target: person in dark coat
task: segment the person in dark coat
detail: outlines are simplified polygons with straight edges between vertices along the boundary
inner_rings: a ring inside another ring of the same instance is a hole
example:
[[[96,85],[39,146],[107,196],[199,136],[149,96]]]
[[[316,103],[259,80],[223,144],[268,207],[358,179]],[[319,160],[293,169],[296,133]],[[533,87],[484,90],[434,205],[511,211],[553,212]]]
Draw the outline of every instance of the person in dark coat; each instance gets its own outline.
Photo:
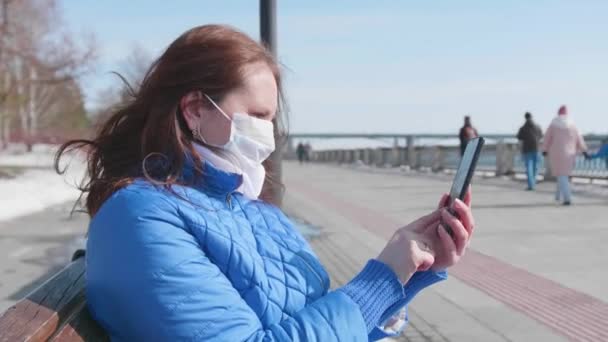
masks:
[[[297,145],[296,149],[296,153],[300,164],[302,164],[306,158],[307,151],[306,150],[305,146],[301,142]]]
[[[463,155],[467,145],[470,140],[478,137],[478,133],[476,129],[472,125],[470,116],[465,116],[464,121],[464,126],[460,130],[459,135],[461,156]]]
[[[525,114],[525,123],[519,130],[517,136],[518,140],[522,142],[522,156],[526,167],[526,171],[528,186],[527,190],[534,190],[536,183],[536,177],[538,169],[539,153],[539,143],[543,135],[541,128],[534,121],[531,113],[527,112]]]

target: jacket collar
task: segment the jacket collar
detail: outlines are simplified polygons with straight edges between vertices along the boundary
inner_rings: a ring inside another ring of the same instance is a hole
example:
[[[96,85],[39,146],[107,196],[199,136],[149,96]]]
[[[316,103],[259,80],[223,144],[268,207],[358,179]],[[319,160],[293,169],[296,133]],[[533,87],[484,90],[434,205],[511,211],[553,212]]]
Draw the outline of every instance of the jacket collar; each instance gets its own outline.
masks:
[[[197,177],[194,159],[190,156],[187,155],[183,171],[183,179],[187,184],[191,184],[195,188],[213,196],[224,197],[234,192],[239,188],[243,181],[242,175],[224,171],[215,166],[210,161],[203,161],[198,168],[200,173]]]

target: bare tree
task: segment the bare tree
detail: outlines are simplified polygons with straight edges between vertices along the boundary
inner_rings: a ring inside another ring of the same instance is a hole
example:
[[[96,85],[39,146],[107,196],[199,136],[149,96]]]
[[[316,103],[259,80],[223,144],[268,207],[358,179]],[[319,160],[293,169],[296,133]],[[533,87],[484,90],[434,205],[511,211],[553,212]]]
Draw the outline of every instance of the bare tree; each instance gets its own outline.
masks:
[[[130,53],[120,64],[120,68],[119,72],[124,75],[126,79],[130,82],[130,85],[134,87],[134,90],[137,90],[141,84],[152,62],[152,59],[149,52],[144,47],[137,43],[133,43]]]
[[[0,27],[0,149],[5,148],[8,138],[10,123],[9,111],[7,104],[10,94],[12,93],[14,81],[14,76],[11,72],[11,56],[8,52],[11,43],[9,31],[9,7],[12,1],[13,0],[1,0],[0,5],[1,15],[0,17],[2,21]]]
[[[2,39],[0,43],[0,104],[0,124],[3,128],[0,137],[5,143],[8,138],[7,128],[14,127],[13,120],[19,119],[21,130],[29,149],[31,149],[31,138],[37,134],[39,120],[42,115],[49,111],[45,109],[52,100],[48,94],[53,92],[53,87],[62,87],[90,71],[96,57],[95,40],[90,36],[83,37],[82,41],[77,41],[72,33],[66,29],[61,17],[60,10],[55,0],[0,0],[2,7]],[[8,98],[12,97],[9,107]]]
[[[104,121],[110,115],[115,108],[126,102],[132,97],[133,93],[137,92],[152,62],[149,52],[139,44],[133,43],[131,50],[128,56],[119,63],[119,68],[114,73],[122,84],[118,86],[112,86],[102,90],[97,94],[96,103],[98,104],[93,116],[97,122]]]

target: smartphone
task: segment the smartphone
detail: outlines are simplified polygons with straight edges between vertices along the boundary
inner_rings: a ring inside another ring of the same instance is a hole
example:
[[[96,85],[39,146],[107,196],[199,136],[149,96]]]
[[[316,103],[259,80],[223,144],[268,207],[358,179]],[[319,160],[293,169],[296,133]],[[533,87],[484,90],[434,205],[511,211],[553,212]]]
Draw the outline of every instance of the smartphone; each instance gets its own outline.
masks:
[[[457,198],[463,201],[466,194],[476,167],[481,151],[485,142],[484,138],[480,137],[469,140],[461,159],[449,194],[451,203]]]
[[[448,205],[448,210],[452,213],[451,207],[456,199],[464,200],[464,198],[467,192],[476,168],[477,163],[485,141],[483,137],[478,137],[469,141],[466,147],[463,155],[461,159],[449,193],[450,198]],[[453,233],[450,227],[444,224],[449,234],[453,237]]]

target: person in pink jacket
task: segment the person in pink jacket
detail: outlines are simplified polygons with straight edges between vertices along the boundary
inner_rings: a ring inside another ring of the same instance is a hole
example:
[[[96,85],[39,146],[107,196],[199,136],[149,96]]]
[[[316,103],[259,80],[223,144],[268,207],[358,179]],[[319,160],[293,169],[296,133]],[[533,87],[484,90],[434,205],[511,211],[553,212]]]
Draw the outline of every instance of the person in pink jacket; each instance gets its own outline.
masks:
[[[587,156],[587,147],[582,136],[568,115],[568,111],[566,106],[561,106],[558,111],[558,115],[551,123],[546,132],[543,147],[543,155],[548,155],[551,168],[552,174],[557,177],[557,184],[556,201],[563,199],[563,205],[571,205],[571,195],[569,179],[575,165],[575,161],[577,154],[582,153]]]

